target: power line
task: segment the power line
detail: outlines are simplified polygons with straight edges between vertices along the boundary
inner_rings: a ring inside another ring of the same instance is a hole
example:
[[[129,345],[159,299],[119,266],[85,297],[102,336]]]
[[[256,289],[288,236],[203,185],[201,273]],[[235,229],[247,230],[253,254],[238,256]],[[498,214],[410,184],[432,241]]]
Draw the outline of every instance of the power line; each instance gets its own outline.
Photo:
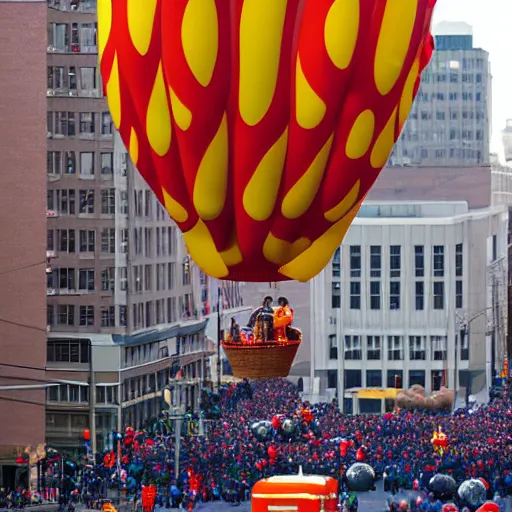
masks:
[[[24,266],[11,269],[6,271],[0,272],[0,276],[6,275],[12,273],[24,270],[35,267],[39,265],[44,265],[48,264],[46,258],[45,260],[30,264]]]
[[[24,365],[12,364],[4,363],[0,362],[0,366],[10,367],[13,368],[20,369],[24,369],[37,370],[44,371],[47,369],[44,367],[37,367]]]
[[[35,330],[35,331],[47,333],[47,329],[46,328],[42,328],[27,324],[24,324],[0,318],[0,322],[2,322],[11,325],[28,329]]]

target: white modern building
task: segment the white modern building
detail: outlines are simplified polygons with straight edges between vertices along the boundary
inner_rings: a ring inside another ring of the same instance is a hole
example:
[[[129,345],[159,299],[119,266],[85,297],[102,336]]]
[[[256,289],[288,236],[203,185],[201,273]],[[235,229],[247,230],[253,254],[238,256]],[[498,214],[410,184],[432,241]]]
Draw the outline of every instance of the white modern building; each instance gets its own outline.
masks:
[[[330,265],[311,283],[311,346],[311,374],[305,385],[311,400],[326,400],[342,396],[344,412],[381,412],[385,400],[363,399],[353,401],[354,391],[367,388],[382,389],[420,384],[430,391],[444,385],[453,388],[467,388],[472,393],[486,388],[495,370],[500,370],[505,349],[507,296],[507,247],[508,211],[503,205],[470,211],[467,202],[365,202]]]

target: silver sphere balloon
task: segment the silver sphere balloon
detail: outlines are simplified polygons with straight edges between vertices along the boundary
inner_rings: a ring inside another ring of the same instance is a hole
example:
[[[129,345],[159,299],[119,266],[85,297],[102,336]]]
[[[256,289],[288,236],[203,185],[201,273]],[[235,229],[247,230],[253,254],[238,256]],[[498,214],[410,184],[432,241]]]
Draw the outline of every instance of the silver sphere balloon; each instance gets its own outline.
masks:
[[[282,430],[287,434],[292,434],[295,429],[295,426],[292,420],[290,419],[285,419],[282,424]]]
[[[455,481],[451,476],[444,474],[435,474],[430,480],[428,486],[431,491],[437,496],[453,496],[457,489],[457,485]]]
[[[368,491],[373,488],[375,480],[375,472],[371,466],[365,463],[354,463],[347,471],[346,476],[348,481],[349,489],[352,491]]]
[[[461,499],[468,505],[473,507],[477,507],[481,505],[486,501],[486,497],[487,491],[485,485],[478,479],[470,479],[465,481],[459,486],[458,490],[458,494]]]

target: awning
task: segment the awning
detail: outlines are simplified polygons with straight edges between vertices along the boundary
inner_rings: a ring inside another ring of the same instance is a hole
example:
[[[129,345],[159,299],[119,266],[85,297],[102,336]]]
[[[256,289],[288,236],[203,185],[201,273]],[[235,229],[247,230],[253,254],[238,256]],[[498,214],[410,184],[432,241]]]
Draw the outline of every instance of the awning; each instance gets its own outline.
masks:
[[[397,394],[401,392],[401,389],[391,388],[383,388],[385,389],[377,388],[368,388],[362,389],[352,390],[352,393],[356,395],[358,399],[395,399]]]

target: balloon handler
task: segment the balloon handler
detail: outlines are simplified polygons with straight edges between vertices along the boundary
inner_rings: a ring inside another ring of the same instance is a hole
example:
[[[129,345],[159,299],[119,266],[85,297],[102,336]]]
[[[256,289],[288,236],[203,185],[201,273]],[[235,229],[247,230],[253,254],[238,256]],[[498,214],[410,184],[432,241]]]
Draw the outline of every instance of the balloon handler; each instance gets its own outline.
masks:
[[[235,376],[243,378],[259,378],[287,376],[289,370],[302,339],[301,331],[293,326],[294,313],[286,297],[278,297],[277,306],[274,306],[274,299],[270,296],[265,296],[260,307],[254,310],[246,326],[240,326],[233,317],[229,331],[224,334],[223,346],[230,362]]]

